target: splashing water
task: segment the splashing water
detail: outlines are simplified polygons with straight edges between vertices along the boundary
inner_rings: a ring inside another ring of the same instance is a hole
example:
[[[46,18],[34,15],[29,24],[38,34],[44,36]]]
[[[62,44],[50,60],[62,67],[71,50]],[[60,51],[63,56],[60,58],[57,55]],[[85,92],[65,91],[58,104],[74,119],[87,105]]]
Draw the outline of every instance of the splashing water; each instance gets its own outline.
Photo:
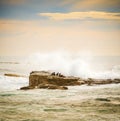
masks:
[[[76,76],[84,78],[89,78],[87,77],[94,78],[106,79],[109,78],[120,78],[120,65],[116,66],[112,66],[114,67],[108,70],[96,71],[95,68],[97,68],[97,66],[94,64],[93,57],[89,55],[90,56],[80,56],[76,54],[77,55],[71,55],[71,54],[67,52],[65,52],[59,51],[61,52],[56,51],[58,52],[44,53],[37,53],[33,54],[26,60],[26,64],[30,64],[32,70],[48,70],[53,71],[60,72],[66,75],[72,76]],[[101,66],[105,66],[103,65],[101,64]],[[99,68],[99,65],[98,67]]]

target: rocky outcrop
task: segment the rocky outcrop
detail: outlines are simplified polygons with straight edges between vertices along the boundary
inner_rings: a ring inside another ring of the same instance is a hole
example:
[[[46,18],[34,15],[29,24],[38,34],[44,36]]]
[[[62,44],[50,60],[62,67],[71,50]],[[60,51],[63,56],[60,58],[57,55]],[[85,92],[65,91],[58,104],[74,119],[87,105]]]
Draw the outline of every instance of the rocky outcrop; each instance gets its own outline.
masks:
[[[64,90],[69,89],[65,86],[71,86],[80,85],[81,83],[80,81],[79,83],[79,78],[73,77],[67,77],[59,73],[55,74],[56,73],[51,73],[44,71],[34,71],[30,73],[29,80],[29,86],[27,87],[22,87],[21,89],[23,90],[36,88],[41,89],[41,88],[46,89],[59,89]]]
[[[29,86],[20,88],[23,90],[38,88],[36,89],[59,89],[64,90],[69,89],[65,86],[73,86],[86,84],[90,86],[95,85],[107,84],[116,83],[120,83],[120,79],[94,79],[90,78],[86,79],[86,80],[75,77],[65,76],[60,73],[55,74],[55,72],[52,73],[44,71],[34,71],[30,73],[29,80]]]
[[[89,86],[93,85],[97,85],[108,84],[115,84],[120,83],[120,79],[97,79],[87,78],[89,79],[85,80],[85,84],[88,84]]]
[[[24,87],[19,88],[22,90],[34,89],[34,87],[26,86]]]
[[[24,77],[26,76],[15,74],[9,73],[5,73],[4,76],[15,77]]]
[[[41,84],[45,85],[43,84],[49,84],[59,86],[67,86],[80,85],[79,78],[72,77],[68,77],[62,76],[54,75],[48,72],[44,72],[43,71],[39,72],[32,72],[29,77],[29,86],[34,87],[39,86]]]
[[[67,90],[68,88],[64,86],[60,86],[51,84],[39,84],[37,88],[42,89],[56,89]]]

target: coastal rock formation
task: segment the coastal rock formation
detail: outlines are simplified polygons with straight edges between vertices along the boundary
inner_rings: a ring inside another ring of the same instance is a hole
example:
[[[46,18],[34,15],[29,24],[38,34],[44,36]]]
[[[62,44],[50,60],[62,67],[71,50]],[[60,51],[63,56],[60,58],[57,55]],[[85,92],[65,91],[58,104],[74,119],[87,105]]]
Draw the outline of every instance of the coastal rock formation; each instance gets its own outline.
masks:
[[[41,88],[44,89],[59,89],[64,90],[69,89],[65,86],[71,86],[80,85],[81,83],[80,81],[79,83],[79,78],[73,77],[67,77],[59,73],[55,74],[55,72],[53,73],[48,72],[44,71],[34,71],[30,73],[29,80],[29,86],[27,87],[22,87],[21,89],[23,90],[36,88],[41,89]]]
[[[24,90],[33,89],[35,88],[28,86],[24,86],[26,87],[22,87],[19,89]]]
[[[110,84],[115,84],[120,83],[120,79],[97,79],[87,78],[89,79],[85,80],[85,84],[88,84],[89,86],[93,85],[97,85]]]
[[[51,84],[39,84],[37,88],[42,89],[56,89],[67,90],[68,88],[64,86],[60,86]]]
[[[79,78],[73,77],[66,77],[60,74],[58,75],[56,75],[52,73],[52,74],[48,72],[42,71],[35,72],[37,71],[33,72],[32,71],[29,77],[29,86],[32,87],[40,86],[42,83],[42,87],[43,85],[46,86],[44,85],[49,84],[49,87],[47,88],[53,88],[51,87],[55,88],[53,87],[57,88],[61,88],[59,87],[61,86],[69,86],[80,85]],[[54,87],[56,86],[60,86],[58,87]]]
[[[111,84],[113,83],[115,84],[120,83],[120,79],[94,79],[90,78],[86,79],[82,79],[75,77],[69,76],[65,76],[60,73],[58,73],[52,72],[52,73],[44,71],[33,71],[30,73],[29,80],[29,86],[20,88],[22,90],[33,89],[37,88],[38,89],[59,89],[64,90],[69,89],[65,86],[72,86],[81,85],[85,84],[90,86],[95,85],[107,84]]]
[[[15,77],[24,77],[26,76],[15,74],[9,73],[5,73],[4,76]]]

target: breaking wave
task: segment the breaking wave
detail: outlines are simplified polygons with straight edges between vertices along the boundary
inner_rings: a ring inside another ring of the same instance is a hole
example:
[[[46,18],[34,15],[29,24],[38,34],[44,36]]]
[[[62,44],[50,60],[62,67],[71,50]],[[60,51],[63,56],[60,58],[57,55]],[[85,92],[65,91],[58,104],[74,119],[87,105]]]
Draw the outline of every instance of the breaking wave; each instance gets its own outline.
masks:
[[[1,75],[0,76],[0,91],[3,90],[1,91],[6,90],[13,90],[20,89],[20,87],[27,86],[29,81],[28,82],[28,78],[18,77],[20,78],[16,77],[9,77]]]
[[[115,65],[110,69],[106,69],[102,70],[96,69],[100,67],[92,60],[93,58],[93,57],[89,55],[90,56],[79,56],[79,54],[73,55],[67,52],[61,52],[56,51],[58,52],[44,53],[36,53],[28,57],[30,58],[26,59],[25,63],[31,65],[31,70],[42,70],[51,71],[60,72],[66,75],[72,76],[76,76],[84,78],[96,78],[105,79],[109,78],[113,79],[116,78],[120,78],[120,65]],[[103,67],[105,66],[101,64],[100,66]],[[109,61],[108,62],[109,64]]]

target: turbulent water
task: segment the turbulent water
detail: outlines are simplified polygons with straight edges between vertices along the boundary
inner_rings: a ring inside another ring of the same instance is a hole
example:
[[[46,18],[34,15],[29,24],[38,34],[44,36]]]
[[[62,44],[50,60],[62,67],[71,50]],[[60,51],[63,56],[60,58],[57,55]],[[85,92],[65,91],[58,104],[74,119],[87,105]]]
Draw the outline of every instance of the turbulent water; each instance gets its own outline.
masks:
[[[92,77],[93,78],[120,78],[120,57],[101,57],[81,56],[75,55],[77,56],[72,56],[67,53],[60,53],[56,53],[44,54],[34,54],[28,57],[0,57],[0,121],[59,121],[115,121],[119,121],[120,117],[120,84],[116,84],[89,86],[84,85],[82,86],[68,87],[68,90],[52,90],[38,89],[23,91],[25,90],[19,90],[20,87],[27,86],[29,81],[28,77],[30,72],[34,70],[38,70],[53,71],[60,72],[65,75],[69,75],[76,76],[84,78]],[[4,76],[5,73],[9,73],[22,75],[24,77],[10,77]]]
[[[39,53],[33,54],[27,57],[10,57],[12,56],[6,57],[0,57],[0,86],[1,90],[3,88],[7,89],[8,87],[13,89],[18,88],[21,86],[28,85],[28,78],[17,77],[5,77],[4,74],[7,73],[17,74],[25,76],[28,76],[31,71],[37,70],[41,71],[39,70],[51,71],[60,72],[65,75],[71,76],[75,76],[85,78],[90,78],[88,77],[95,78],[105,79],[110,78],[120,78],[120,57],[112,56],[103,57],[103,56],[98,57],[87,55],[89,56],[70,55],[69,53],[63,52],[54,52],[52,53]],[[10,85],[5,85],[8,84]]]

